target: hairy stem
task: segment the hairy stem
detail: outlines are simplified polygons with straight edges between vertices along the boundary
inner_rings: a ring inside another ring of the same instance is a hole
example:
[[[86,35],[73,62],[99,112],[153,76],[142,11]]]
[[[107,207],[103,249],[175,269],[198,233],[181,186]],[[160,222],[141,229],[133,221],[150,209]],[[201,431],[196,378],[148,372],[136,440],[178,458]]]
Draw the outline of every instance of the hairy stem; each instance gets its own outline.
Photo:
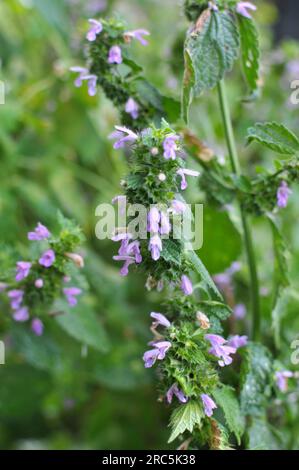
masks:
[[[255,341],[260,337],[260,309],[259,284],[257,271],[256,260],[251,232],[249,226],[247,217],[244,209],[241,204],[240,208],[241,212],[241,216],[244,234],[244,239],[250,275],[250,289],[251,297],[252,319],[252,336]],[[231,164],[234,173],[239,176],[241,175],[241,169],[236,146],[230,111],[226,93],[225,84],[223,80],[218,83],[218,91],[222,117]]]

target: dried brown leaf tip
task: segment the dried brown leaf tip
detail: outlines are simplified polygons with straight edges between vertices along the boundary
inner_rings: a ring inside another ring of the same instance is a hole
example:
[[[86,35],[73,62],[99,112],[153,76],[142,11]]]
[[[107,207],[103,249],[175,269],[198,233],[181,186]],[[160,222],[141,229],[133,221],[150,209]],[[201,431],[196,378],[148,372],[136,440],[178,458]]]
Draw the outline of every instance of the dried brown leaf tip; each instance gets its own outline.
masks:
[[[192,34],[198,35],[203,29],[206,22],[210,17],[211,16],[211,12],[210,9],[208,9],[204,11],[203,12],[199,17],[192,32]]]
[[[214,151],[211,149],[204,143],[199,139],[190,131],[186,129],[183,132],[185,142],[187,146],[190,153],[200,160],[204,162],[207,162],[211,161],[214,157]]]

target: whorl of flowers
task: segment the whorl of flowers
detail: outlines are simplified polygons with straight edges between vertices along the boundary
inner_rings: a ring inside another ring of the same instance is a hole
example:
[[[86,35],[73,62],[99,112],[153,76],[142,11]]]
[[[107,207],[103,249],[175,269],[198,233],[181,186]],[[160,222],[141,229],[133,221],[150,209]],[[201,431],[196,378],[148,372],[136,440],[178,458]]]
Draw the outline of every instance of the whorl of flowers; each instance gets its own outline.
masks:
[[[81,87],[86,81],[90,97],[95,95],[99,86],[106,95],[120,111],[122,125],[140,130],[144,128],[153,120],[159,120],[165,115],[163,102],[164,97],[157,92],[154,87],[145,80],[142,74],[142,68],[133,61],[130,52],[131,45],[133,41],[142,46],[147,46],[150,34],[146,29],[128,30],[122,22],[112,19],[108,21],[104,19],[99,20],[89,19],[91,27],[86,36],[88,44],[88,65],[71,67],[71,71],[76,74],[75,87]],[[167,102],[171,102],[171,98],[166,98]]]
[[[24,259],[17,261],[13,280],[8,280],[1,285],[6,287],[1,290],[10,304],[11,316],[13,321],[21,323],[30,323],[31,330],[39,337],[43,334],[45,321],[53,314],[52,308],[54,301],[64,297],[70,306],[76,305],[78,296],[82,293],[81,289],[73,283],[70,273],[74,268],[83,267],[84,263],[82,256],[74,252],[78,245],[83,240],[79,229],[60,215],[60,221],[62,229],[58,237],[52,235],[46,226],[39,222],[35,228],[26,235],[32,246],[33,257],[29,255]]]

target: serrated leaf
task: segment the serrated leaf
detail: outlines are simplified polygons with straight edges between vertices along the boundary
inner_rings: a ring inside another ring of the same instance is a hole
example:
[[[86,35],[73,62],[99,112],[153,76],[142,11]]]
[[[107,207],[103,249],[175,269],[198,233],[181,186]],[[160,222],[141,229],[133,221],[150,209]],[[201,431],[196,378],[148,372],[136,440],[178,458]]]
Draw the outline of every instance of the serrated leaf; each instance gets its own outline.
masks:
[[[295,134],[283,125],[275,122],[266,122],[264,123],[256,123],[255,126],[248,129],[247,138],[247,143],[249,144],[252,142],[259,142],[264,146],[278,153],[286,155],[292,155],[296,154],[299,150],[299,141]]]
[[[182,248],[181,244],[170,239],[165,239],[167,240],[163,240],[163,248],[161,253],[161,257],[166,261],[177,265],[180,265],[181,254]]]
[[[260,416],[263,412],[270,394],[271,389],[270,385],[273,371],[271,354],[267,348],[260,344],[254,343],[249,343],[242,354],[244,356],[241,371],[241,410],[244,415],[256,416]]]
[[[200,276],[204,286],[207,292],[213,300],[221,301],[224,299],[223,298],[206,268],[200,259],[194,251],[190,250],[187,253],[187,255],[194,268],[198,273]]]
[[[83,344],[94,348],[103,353],[109,351],[109,342],[105,331],[98,318],[94,312],[81,304],[80,309],[75,309],[67,311],[61,315],[56,317],[56,321],[68,334]],[[61,310],[65,312],[65,309]]]
[[[244,428],[245,424],[243,416],[241,414],[239,403],[232,389],[226,386],[222,386],[221,388],[215,390],[213,394],[217,404],[222,408],[225,418],[227,425],[231,432],[235,434],[235,435],[240,446],[241,438],[244,432]]]
[[[238,56],[239,46],[239,33],[233,16],[227,11],[212,12],[206,9],[201,15],[193,30],[188,34],[185,45],[185,52],[191,58],[195,75],[195,81],[193,89],[195,95],[198,95],[205,90],[213,88],[224,76],[226,72],[231,70],[234,62]],[[188,93],[190,97],[190,91]]]
[[[247,432],[248,436],[248,441],[247,448],[251,450],[279,450],[279,445],[270,427],[264,418],[253,418]]]
[[[198,305],[200,310],[202,310],[208,317],[213,316],[221,320],[224,320],[228,318],[232,313],[232,312],[231,308],[227,305],[223,303],[216,301],[200,301]]]
[[[170,424],[172,428],[172,432],[168,442],[169,443],[173,442],[178,436],[186,431],[192,433],[195,426],[201,427],[202,418],[204,417],[202,408],[196,401],[190,401],[186,404],[182,405],[174,411],[172,415]]]
[[[191,56],[187,48],[186,48],[184,52],[184,59],[185,63],[184,72],[183,86],[182,97],[182,117],[187,125],[188,124],[188,120],[189,108],[192,101],[193,95],[193,90],[195,83],[195,73]]]
[[[259,63],[260,55],[258,33],[254,21],[248,18],[238,15],[239,28],[240,32],[241,50],[241,58],[243,69],[244,74],[251,94],[255,92],[258,87],[259,71]]]

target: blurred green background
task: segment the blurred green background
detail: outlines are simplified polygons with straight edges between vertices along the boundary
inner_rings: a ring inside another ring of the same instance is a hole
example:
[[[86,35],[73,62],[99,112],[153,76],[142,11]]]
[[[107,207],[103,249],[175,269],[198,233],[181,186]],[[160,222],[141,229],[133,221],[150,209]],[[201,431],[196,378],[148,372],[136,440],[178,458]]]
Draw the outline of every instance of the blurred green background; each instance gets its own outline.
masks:
[[[7,304],[0,300],[0,338],[6,343],[6,366],[0,366],[0,448],[35,449],[166,449],[168,412],[164,404],[157,401],[156,379],[153,371],[144,370],[141,358],[149,338],[149,311],[160,306],[161,294],[145,292],[145,279],[134,275],[122,280],[112,259],[116,247],[109,241],[98,241],[95,236],[95,209],[98,204],[109,201],[121,191],[119,183],[126,171],[125,160],[119,152],[115,152],[107,136],[118,122],[117,112],[99,91],[96,98],[89,98],[85,87],[76,90],[68,67],[84,64],[84,40],[89,18],[114,14],[126,20],[130,29],[145,28],[152,32],[149,47],[132,46],[150,81],[167,94],[179,98],[183,68],[182,45],[187,25],[179,0],[0,0],[0,79],[6,86],[6,104],[0,106],[0,273],[5,272],[7,258],[26,245],[26,234],[39,220],[51,228],[55,226],[57,209],[80,224],[86,236],[83,252],[86,259],[85,272],[90,288],[74,313],[92,309],[98,317],[91,348],[69,335],[55,320],[49,322],[44,337],[38,338],[10,324]],[[263,57],[262,68],[263,92],[259,102],[245,105],[240,101],[245,92],[239,72],[235,71],[228,82],[236,133],[239,141],[243,167],[250,174],[254,174],[257,166],[273,167],[273,155],[269,152],[258,153],[255,146],[245,149],[244,142],[247,127],[257,120],[277,120],[298,131],[298,108],[290,103],[290,81],[298,77],[298,43],[289,39],[275,46],[272,25],[277,21],[277,11],[272,2],[259,2],[257,17],[262,38]],[[225,270],[235,260],[243,260],[238,230],[228,217],[205,207],[206,219],[202,257],[213,274]],[[299,281],[299,232],[297,224],[299,193],[294,187],[294,194],[282,220],[289,247],[295,251],[291,258],[293,288],[289,291],[287,304],[282,313],[282,356],[288,366],[290,359],[290,343],[299,332],[298,297],[295,287]],[[191,128],[223,158],[226,152],[215,92],[196,102],[192,110]],[[256,219],[254,223],[260,275],[264,292],[270,288],[273,273],[270,234],[268,225]],[[272,335],[270,294],[263,297],[263,319],[267,338]],[[247,303],[246,267],[237,280],[236,301]],[[189,200],[204,202],[204,196],[194,184],[189,191]],[[299,432],[299,423],[291,419],[287,432],[291,436]],[[247,331],[248,319],[236,327],[243,333]]]

